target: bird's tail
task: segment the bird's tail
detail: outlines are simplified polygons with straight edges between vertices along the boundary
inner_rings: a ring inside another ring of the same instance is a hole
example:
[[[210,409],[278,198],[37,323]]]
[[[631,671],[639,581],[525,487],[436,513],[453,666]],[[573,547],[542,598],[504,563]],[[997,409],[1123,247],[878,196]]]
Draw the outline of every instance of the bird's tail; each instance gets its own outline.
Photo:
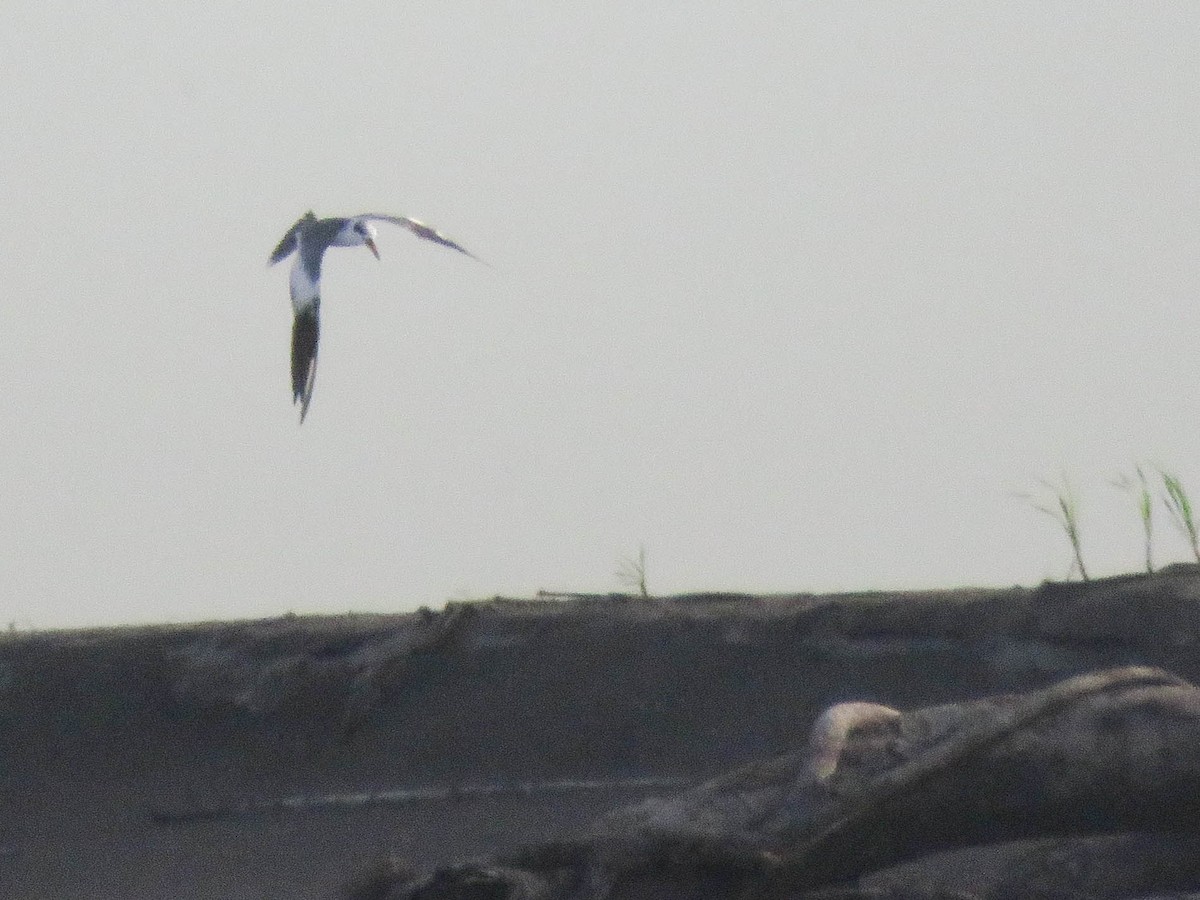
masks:
[[[319,331],[318,306],[315,304],[296,313],[294,321],[292,346],[291,367],[294,402],[301,402],[300,421],[303,424],[312,395],[316,371]]]

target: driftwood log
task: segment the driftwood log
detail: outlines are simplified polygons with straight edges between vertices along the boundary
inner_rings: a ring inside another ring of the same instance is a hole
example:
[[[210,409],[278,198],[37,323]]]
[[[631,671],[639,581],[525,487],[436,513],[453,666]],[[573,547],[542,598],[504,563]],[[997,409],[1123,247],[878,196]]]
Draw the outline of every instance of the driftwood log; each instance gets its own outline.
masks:
[[[1200,890],[1200,690],[1166,671],[1140,667],[1109,670],[1072,678],[1040,691],[902,712],[867,703],[838,704],[818,717],[803,750],[740,768],[683,793],[612,812],[578,838],[420,875],[401,870],[371,873],[347,891],[358,900],[457,898],[580,900],[663,898],[875,898],[1142,897]]]

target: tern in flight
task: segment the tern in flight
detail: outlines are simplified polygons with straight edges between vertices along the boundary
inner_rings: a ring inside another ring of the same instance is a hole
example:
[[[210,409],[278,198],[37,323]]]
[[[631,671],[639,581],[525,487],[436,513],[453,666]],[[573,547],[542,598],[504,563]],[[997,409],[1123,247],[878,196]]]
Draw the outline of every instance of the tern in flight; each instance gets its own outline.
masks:
[[[473,254],[427,225],[410,218],[375,214],[317,219],[311,209],[289,229],[269,257],[269,264],[274,265],[295,252],[296,256],[290,275],[290,291],[294,314],[291,367],[294,402],[301,403],[300,422],[304,421],[312,396],[316,368],[319,333],[320,277],[322,259],[327,247],[367,246],[378,260],[380,256],[375,243],[376,231],[372,221],[388,222],[407,229],[420,238],[432,241],[476,259]]]

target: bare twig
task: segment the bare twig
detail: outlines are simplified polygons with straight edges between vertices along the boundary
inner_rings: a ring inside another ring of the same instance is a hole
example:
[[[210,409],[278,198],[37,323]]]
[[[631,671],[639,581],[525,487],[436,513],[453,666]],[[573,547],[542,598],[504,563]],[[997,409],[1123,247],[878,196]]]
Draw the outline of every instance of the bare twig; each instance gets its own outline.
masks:
[[[620,561],[620,567],[616,573],[616,577],[623,583],[636,589],[642,598],[649,598],[649,594],[647,586],[646,563],[646,550],[644,544],[639,544],[637,557],[622,557]]]

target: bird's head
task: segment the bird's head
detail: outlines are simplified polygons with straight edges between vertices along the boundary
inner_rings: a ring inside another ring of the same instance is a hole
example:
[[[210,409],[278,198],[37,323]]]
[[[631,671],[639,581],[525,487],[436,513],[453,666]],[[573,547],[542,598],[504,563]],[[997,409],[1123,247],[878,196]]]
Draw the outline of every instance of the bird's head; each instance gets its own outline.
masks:
[[[381,258],[374,240],[377,233],[376,230],[370,222],[359,220],[354,220],[352,227],[353,233],[358,238],[358,242],[368,247],[376,258],[376,260]]]

